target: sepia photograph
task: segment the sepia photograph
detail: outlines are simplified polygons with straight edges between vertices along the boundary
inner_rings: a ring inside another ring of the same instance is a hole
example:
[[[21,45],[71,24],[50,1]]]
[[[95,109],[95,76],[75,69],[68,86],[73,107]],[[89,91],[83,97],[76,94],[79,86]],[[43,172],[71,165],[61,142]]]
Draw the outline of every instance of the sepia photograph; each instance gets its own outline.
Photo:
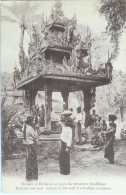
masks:
[[[121,195],[126,194],[126,82],[126,0],[40,0],[36,1],[28,0],[12,0],[8,1],[4,0],[0,2],[1,10],[1,122],[1,173],[2,183],[1,185],[2,193],[39,194],[59,194],[63,193],[70,194],[116,194]]]

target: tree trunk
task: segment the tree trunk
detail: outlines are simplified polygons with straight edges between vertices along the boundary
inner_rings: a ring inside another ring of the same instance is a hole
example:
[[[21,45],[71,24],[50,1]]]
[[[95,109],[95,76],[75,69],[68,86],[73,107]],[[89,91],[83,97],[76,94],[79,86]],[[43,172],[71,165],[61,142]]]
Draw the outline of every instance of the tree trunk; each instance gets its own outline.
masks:
[[[25,25],[23,24],[21,24],[21,29],[20,42],[20,48],[23,48],[24,35]]]

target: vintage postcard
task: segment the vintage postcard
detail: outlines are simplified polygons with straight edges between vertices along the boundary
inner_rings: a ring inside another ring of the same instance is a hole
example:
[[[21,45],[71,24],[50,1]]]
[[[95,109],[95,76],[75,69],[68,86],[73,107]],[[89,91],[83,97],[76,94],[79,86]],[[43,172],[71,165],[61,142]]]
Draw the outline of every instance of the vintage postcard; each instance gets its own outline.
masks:
[[[82,194],[126,194],[126,43],[126,0],[65,0],[18,1],[14,0],[6,1],[1,1],[1,129],[2,189],[2,193],[39,194],[59,194],[63,193]]]

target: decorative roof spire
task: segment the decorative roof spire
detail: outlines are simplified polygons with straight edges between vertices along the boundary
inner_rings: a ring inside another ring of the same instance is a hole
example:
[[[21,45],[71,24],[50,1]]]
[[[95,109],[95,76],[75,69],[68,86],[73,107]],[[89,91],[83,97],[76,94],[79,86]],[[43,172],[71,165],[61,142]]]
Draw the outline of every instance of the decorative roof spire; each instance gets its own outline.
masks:
[[[53,9],[53,4],[52,2],[52,7],[51,12],[55,11]]]
[[[77,22],[77,16],[76,18],[75,8],[74,10],[74,14],[72,18],[73,21]]]
[[[17,67],[17,64],[15,60],[15,67]]]
[[[74,8],[74,17],[76,17],[76,13]]]
[[[62,4],[61,0],[56,0],[54,5],[55,9],[56,12],[60,14],[63,14],[62,5]]]
[[[17,69],[17,64],[15,60],[15,63],[14,68]]]
[[[47,15],[46,13],[46,22],[48,20]]]
[[[42,15],[42,23],[44,23],[44,12]]]
[[[108,62],[110,58],[109,48],[108,51]]]

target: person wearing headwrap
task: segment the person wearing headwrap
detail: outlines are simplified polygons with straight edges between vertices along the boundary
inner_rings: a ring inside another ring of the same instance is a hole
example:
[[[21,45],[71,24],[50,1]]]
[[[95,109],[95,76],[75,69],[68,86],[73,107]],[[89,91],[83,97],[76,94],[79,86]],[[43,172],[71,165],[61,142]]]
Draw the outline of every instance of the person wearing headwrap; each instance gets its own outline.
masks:
[[[62,125],[61,142],[61,148],[59,158],[60,174],[66,175],[70,174],[70,149],[72,142],[72,121],[71,117],[70,117],[72,113],[69,111],[64,111],[62,114],[61,119]]]
[[[28,116],[23,127],[23,141],[26,146],[26,179],[27,181],[38,180],[38,170],[37,153],[37,145],[36,143],[38,138],[38,134],[35,132],[34,127],[33,121],[33,117],[29,116]]]
[[[110,116],[109,114],[109,126],[106,132],[107,142],[105,148],[105,153],[104,157],[108,159],[110,164],[114,164],[114,145],[115,137],[116,129],[116,125],[114,121],[118,118],[116,116],[111,114]]]

